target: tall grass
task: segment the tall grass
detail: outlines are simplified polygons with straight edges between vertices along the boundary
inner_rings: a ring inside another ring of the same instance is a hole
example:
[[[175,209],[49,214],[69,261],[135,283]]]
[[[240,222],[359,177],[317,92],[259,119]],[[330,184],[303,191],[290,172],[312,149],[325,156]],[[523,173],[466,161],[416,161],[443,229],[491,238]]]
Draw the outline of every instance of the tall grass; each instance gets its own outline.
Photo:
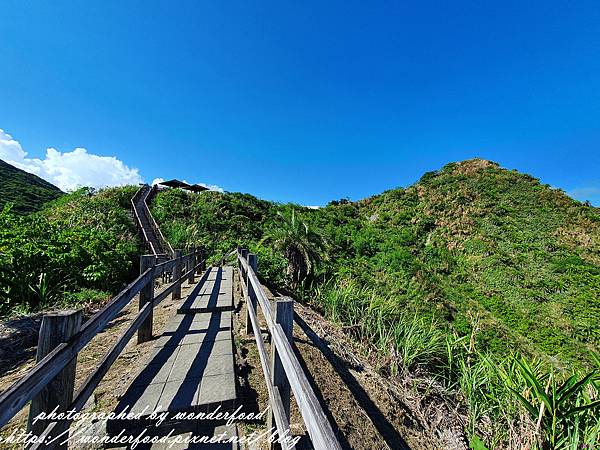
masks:
[[[598,448],[600,428],[600,378],[595,370],[587,374],[576,373],[564,374],[538,360],[529,361],[521,355],[511,355],[501,360],[477,349],[476,325],[471,336],[458,336],[447,327],[425,318],[399,304],[393,296],[385,297],[351,279],[345,279],[337,283],[329,282],[304,291],[303,296],[317,307],[331,320],[341,325],[355,338],[368,344],[388,361],[392,373],[426,373],[440,381],[452,392],[462,398],[468,411],[467,432],[476,448],[514,448],[565,449]],[[599,370],[600,361],[596,358]]]
[[[440,366],[444,358],[446,345],[444,332],[434,322],[405,311],[391,298],[382,298],[366,288],[359,286],[353,280],[347,280],[342,283],[326,284],[315,289],[318,305],[331,320],[347,327],[355,337],[368,342],[381,354],[394,356],[390,362],[391,370],[414,370],[420,367]]]

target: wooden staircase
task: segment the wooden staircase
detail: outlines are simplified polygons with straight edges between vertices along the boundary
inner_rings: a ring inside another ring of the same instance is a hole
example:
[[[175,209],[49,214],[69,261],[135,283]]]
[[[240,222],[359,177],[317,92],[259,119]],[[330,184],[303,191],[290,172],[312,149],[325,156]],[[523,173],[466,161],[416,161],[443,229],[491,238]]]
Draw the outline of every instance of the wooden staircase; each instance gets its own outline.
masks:
[[[155,192],[155,189],[144,183],[140,188],[131,201],[132,205],[133,216],[136,221],[141,237],[147,247],[149,252],[161,259],[173,257],[173,250],[170,245],[165,239],[162,234],[148,207],[148,202]]]

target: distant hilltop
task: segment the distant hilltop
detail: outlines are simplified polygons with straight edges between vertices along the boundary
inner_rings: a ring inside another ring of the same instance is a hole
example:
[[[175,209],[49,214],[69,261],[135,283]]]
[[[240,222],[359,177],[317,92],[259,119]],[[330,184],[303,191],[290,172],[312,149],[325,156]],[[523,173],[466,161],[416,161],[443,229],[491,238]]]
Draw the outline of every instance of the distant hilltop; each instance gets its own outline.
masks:
[[[12,211],[22,214],[38,211],[47,202],[59,197],[64,194],[59,188],[37,176],[17,168],[9,164],[4,161],[0,160],[0,211],[8,202],[13,204]]]

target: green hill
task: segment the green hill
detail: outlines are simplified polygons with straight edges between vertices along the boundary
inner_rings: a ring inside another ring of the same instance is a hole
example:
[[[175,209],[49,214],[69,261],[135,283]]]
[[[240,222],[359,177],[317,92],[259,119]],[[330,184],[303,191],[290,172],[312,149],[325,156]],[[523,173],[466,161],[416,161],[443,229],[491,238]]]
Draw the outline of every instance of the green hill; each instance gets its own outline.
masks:
[[[208,191],[197,194],[175,189],[160,192],[150,207],[164,234],[176,249],[192,245],[204,247],[215,262],[239,244],[258,254],[260,276],[268,283],[312,305],[358,341],[384,374],[401,377],[401,383],[419,394],[435,392],[466,413],[465,433],[477,443],[477,435],[491,448],[524,448],[536,439],[550,443],[550,433],[558,433],[573,448],[585,444],[591,449],[600,431],[600,403],[589,413],[580,406],[599,399],[600,377],[591,375],[580,384],[575,381],[600,364],[594,357],[600,346],[600,212],[531,177],[484,160],[476,159],[447,165],[438,171],[427,173],[413,186],[388,191],[360,201],[338,200],[320,209],[264,201],[247,194]],[[8,211],[0,213],[0,314],[11,314],[62,304],[97,302],[116,292],[137,273],[137,256],[141,250],[129,212],[129,200],[137,188],[132,186],[98,191],[83,189],[52,201],[36,214],[18,215]],[[316,261],[306,277],[294,277],[291,269],[290,241]],[[557,391],[566,378],[569,397],[554,410],[558,423],[541,404],[545,399],[540,390]],[[523,399],[531,402],[531,408],[522,406]],[[537,425],[540,410],[545,419]]]
[[[13,203],[13,211],[21,214],[28,213],[40,210],[43,204],[56,198],[63,194],[60,189],[37,176],[17,168],[1,160],[0,161],[0,203],[0,210],[8,203]]]
[[[504,169],[491,162],[479,159],[449,164],[437,171],[425,174],[416,184],[405,189],[396,189],[356,202],[340,199],[318,210],[266,202],[246,194],[209,192],[194,194],[173,190],[160,193],[151,207],[167,238],[178,248],[192,243],[206,247],[216,260],[239,244],[258,254],[260,275],[264,280],[311,304],[362,344],[384,374],[396,375],[419,396],[434,392],[466,411],[465,432],[476,449],[482,439],[489,448],[560,448],[593,447],[600,431],[600,403],[589,411],[572,409],[599,399],[600,377],[591,375],[576,386],[575,381],[600,364],[595,357],[600,346],[600,216],[598,210],[575,200],[528,175]],[[290,253],[275,244],[309,241],[308,236],[321,235],[321,261],[301,284],[294,283],[287,270]],[[569,397],[550,413],[541,406],[566,380]],[[541,413],[545,420],[536,425]]]
[[[477,345],[497,353],[516,347],[529,354],[542,357],[557,364],[587,364],[590,350],[600,347],[600,332],[596,324],[600,313],[600,216],[596,209],[582,204],[530,176],[500,168],[497,164],[482,160],[472,160],[447,165],[441,170],[424,175],[417,184],[406,189],[397,189],[357,202],[339,201],[317,210],[298,207],[300,218],[321,231],[328,243],[325,261],[312,277],[313,287],[318,279],[324,297],[324,279],[329,290],[352,282],[389,302],[394,308],[412,311],[450,325],[458,334],[467,335],[477,328]],[[179,191],[165,191],[158,196],[154,210],[169,240],[182,247],[186,236],[195,236],[194,243],[210,248],[213,254],[222,255],[239,242],[261,254],[263,272],[273,283],[284,284],[285,262],[281,256],[258,244],[263,235],[278,226],[278,211],[288,211],[292,206],[265,202],[248,195],[208,192],[193,196]],[[352,321],[351,310],[343,312],[344,321]],[[362,309],[355,305],[357,315]]]
[[[79,307],[92,306],[118,292],[139,273],[139,260],[140,248],[136,229],[130,214],[130,200],[138,188],[134,186],[96,190],[85,188],[64,195],[44,205],[40,211],[30,214],[17,214],[12,210],[0,210],[0,316],[32,312],[40,309],[58,307],[74,304]]]

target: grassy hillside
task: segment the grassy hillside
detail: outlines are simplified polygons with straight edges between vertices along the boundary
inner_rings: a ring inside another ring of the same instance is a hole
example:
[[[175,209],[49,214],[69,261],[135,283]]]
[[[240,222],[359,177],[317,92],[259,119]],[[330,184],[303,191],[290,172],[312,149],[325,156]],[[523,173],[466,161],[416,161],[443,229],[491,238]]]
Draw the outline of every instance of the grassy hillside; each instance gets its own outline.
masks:
[[[469,334],[476,324],[480,346],[500,352],[518,345],[523,351],[563,364],[587,364],[589,349],[599,349],[600,337],[597,321],[600,314],[600,216],[595,209],[584,205],[526,175],[506,170],[486,161],[475,160],[446,166],[438,172],[428,173],[411,188],[394,190],[357,202],[335,202],[319,210],[299,208],[302,219],[322,231],[328,243],[326,259],[311,280],[357,281],[379,295],[393,298],[398,308],[409,308],[449,323],[459,334]],[[180,246],[191,242],[208,247],[212,254],[222,255],[239,242],[263,254],[263,267],[271,273],[272,281],[282,285],[285,261],[258,244],[263,235],[279,225],[277,211],[287,211],[293,206],[272,204],[247,195],[208,192],[193,196],[181,191],[168,191],[160,194],[153,208],[169,240]]]
[[[206,248],[215,262],[239,244],[258,254],[260,275],[267,281],[309,303],[343,328],[379,361],[379,369],[419,391],[449,397],[449,402],[467,411],[466,431],[474,445],[480,437],[491,448],[524,448],[532,445],[547,448],[595,444],[600,433],[600,402],[590,411],[581,406],[598,400],[600,381],[597,375],[583,376],[600,363],[594,356],[600,345],[600,216],[597,209],[578,202],[528,176],[480,159],[447,165],[438,171],[425,174],[418,183],[405,189],[395,189],[354,203],[343,199],[318,210],[263,201],[248,194],[170,190],[159,193],[151,208],[163,231],[175,248],[192,244]],[[50,202],[39,212],[22,216],[6,209],[0,215],[0,314],[26,312],[61,304],[97,302],[116,292],[136,274],[139,244],[128,208],[135,186],[98,191],[83,189]],[[301,253],[310,256],[313,267],[289,264]],[[553,391],[567,395],[557,405],[551,401]],[[291,252],[290,243],[301,246]]]
[[[8,203],[12,203],[14,212],[21,214],[37,211],[46,203],[57,198],[63,194],[60,189],[35,175],[24,171],[0,160],[0,194],[0,211]]]
[[[516,344],[525,350],[567,363],[585,362],[589,350],[600,347],[600,332],[597,323],[600,313],[600,216],[595,209],[583,205],[529,176],[504,170],[494,164],[483,161],[470,161],[458,164],[451,164],[438,172],[425,175],[416,185],[406,190],[391,191],[359,203],[358,207],[363,223],[362,231],[369,230],[368,236],[402,235],[404,241],[393,247],[408,248],[411,255],[395,255],[385,252],[387,261],[379,265],[377,259],[390,241],[388,237],[375,238],[374,248],[358,249],[356,256],[368,258],[371,268],[396,267],[394,273],[402,277],[408,285],[414,283],[427,307],[436,310],[460,332],[469,333],[474,323],[480,328],[479,341],[493,350],[506,350]],[[409,268],[407,274],[401,270],[402,265]]]
[[[58,305],[75,304],[90,304],[104,300],[118,291],[137,274],[140,248],[135,227],[129,215],[129,202],[137,187],[131,187],[108,189],[97,192],[84,188],[61,197],[45,205],[41,211],[32,214],[20,215],[8,210],[0,211],[0,315],[25,313]]]
[[[205,192],[197,195],[179,191],[167,191],[160,194],[152,208],[166,235],[177,247],[192,243],[206,247],[217,259],[239,243],[259,254],[260,276],[310,302],[330,318],[346,326],[350,333],[386,357],[386,371],[428,372],[451,389],[458,389],[469,409],[471,435],[482,435],[490,446],[508,446],[526,431],[527,422],[507,383],[528,393],[526,368],[550,386],[550,379],[560,380],[579,368],[584,371],[596,366],[592,354],[600,345],[600,216],[596,209],[582,204],[530,176],[500,168],[497,164],[479,159],[446,165],[442,170],[425,174],[418,183],[406,189],[397,189],[357,202],[337,201],[317,210],[262,201],[248,195]],[[282,252],[261,239],[275,234],[295,210],[299,220],[324,238],[323,260],[299,287],[286,275],[287,262]],[[598,415],[593,420],[596,432],[600,430]],[[511,358],[520,352],[526,359]],[[585,436],[594,441],[594,430]]]

